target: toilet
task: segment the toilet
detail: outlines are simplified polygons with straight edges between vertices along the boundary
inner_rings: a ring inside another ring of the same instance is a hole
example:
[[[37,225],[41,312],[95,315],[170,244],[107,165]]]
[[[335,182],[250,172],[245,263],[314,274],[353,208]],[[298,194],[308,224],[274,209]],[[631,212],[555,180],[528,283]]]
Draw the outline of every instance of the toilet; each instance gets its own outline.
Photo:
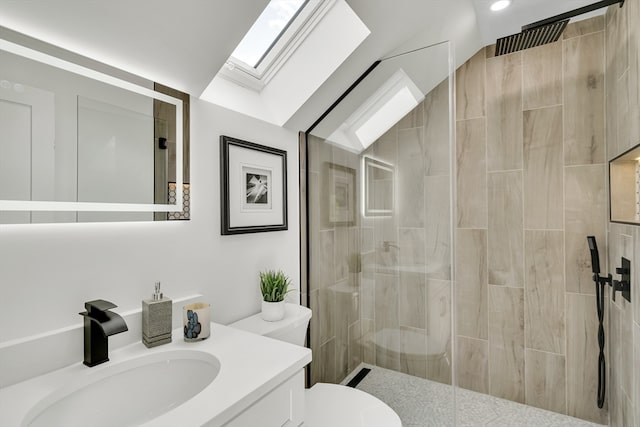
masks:
[[[304,427],[402,427],[400,417],[390,407],[380,400],[369,394],[351,387],[335,384],[317,383],[305,392],[305,410]],[[275,322],[268,322],[263,320],[260,313],[233,323],[228,326],[298,345],[303,346],[305,339],[307,327],[312,314],[310,309],[302,306],[287,303],[285,319]]]

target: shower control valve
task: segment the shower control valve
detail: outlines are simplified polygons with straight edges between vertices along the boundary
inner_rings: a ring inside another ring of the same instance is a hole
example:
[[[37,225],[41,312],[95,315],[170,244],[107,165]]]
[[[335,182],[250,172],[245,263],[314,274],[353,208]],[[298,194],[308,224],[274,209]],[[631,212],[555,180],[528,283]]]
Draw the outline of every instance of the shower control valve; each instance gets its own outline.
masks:
[[[630,295],[631,291],[630,266],[630,261],[622,256],[622,266],[616,268],[616,274],[621,275],[621,280],[614,280],[612,284],[613,292],[613,301],[615,301],[616,293],[617,291],[621,292],[623,297],[629,302],[632,300]]]
[[[621,282],[617,280],[614,280],[613,283],[612,288],[613,286],[613,293],[612,297],[613,301],[616,301],[616,292],[621,291],[619,292],[623,292],[625,289],[625,282]]]
[[[629,269],[621,267],[617,267],[616,270],[616,274],[621,275],[630,274]]]

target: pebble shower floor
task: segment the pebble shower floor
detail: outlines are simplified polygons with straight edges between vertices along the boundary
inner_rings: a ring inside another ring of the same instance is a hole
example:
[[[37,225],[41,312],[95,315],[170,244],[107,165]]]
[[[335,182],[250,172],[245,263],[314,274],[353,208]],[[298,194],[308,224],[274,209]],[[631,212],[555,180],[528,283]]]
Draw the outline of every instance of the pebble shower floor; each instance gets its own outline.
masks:
[[[451,386],[386,369],[363,364],[354,370],[354,374],[364,367],[372,369],[356,387],[377,397],[390,406],[401,418],[403,427],[446,427],[453,426],[453,407]],[[488,395],[458,388],[456,392],[457,427],[483,426],[502,427],[602,427],[601,425]],[[352,375],[342,383],[348,382]]]

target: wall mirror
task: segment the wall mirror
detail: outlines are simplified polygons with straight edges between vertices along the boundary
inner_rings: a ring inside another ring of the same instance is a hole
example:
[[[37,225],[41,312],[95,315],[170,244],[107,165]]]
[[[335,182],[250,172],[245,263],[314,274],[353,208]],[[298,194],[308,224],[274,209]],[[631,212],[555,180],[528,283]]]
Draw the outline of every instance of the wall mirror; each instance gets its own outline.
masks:
[[[363,157],[364,167],[364,177],[363,181],[364,187],[363,191],[364,197],[364,217],[381,216],[390,216],[393,214],[394,196],[394,167],[389,164],[366,156]]]
[[[188,95],[151,82],[144,87],[7,40],[0,40],[0,207],[0,224],[69,222],[154,221],[189,218]]]
[[[640,144],[608,162],[609,163],[610,203],[610,218],[611,222],[625,223],[629,224],[640,225]]]

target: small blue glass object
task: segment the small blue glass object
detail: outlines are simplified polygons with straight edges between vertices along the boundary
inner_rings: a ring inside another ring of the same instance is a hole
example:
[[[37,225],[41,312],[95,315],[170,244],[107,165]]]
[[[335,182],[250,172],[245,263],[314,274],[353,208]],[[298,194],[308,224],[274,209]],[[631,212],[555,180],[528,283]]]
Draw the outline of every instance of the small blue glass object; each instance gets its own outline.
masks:
[[[187,325],[184,326],[184,337],[187,339],[194,339],[198,337],[202,329],[201,325],[198,321],[198,314],[192,310],[187,310],[187,321],[188,319]]]

